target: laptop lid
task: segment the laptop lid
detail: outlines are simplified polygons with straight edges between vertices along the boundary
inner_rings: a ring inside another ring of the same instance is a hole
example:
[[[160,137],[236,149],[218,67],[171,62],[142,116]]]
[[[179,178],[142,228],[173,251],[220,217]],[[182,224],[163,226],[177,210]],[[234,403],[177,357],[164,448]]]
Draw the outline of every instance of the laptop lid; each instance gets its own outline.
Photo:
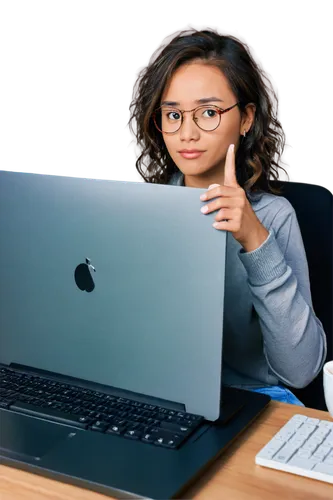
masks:
[[[15,363],[112,386],[145,395],[183,404],[186,411],[204,416],[211,421],[219,417],[220,408],[222,343],[226,234],[212,227],[214,215],[203,216],[200,211],[202,204],[198,196],[206,190],[165,185],[88,179],[0,171],[0,362],[6,364]]]

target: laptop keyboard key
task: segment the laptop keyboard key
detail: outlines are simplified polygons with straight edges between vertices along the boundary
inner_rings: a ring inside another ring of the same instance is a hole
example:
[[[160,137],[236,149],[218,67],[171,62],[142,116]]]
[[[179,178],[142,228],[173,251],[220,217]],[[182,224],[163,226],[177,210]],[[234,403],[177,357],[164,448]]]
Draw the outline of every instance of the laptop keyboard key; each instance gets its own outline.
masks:
[[[185,419],[177,418],[176,423],[180,425],[180,426],[187,427],[193,427],[197,424],[193,421],[188,419]]]
[[[144,442],[149,443],[153,443],[155,439],[155,436],[154,436],[149,432],[142,434],[142,439],[140,439]]]
[[[100,421],[96,421],[92,426],[91,424],[91,429],[97,431],[101,432],[105,432],[109,426],[110,425],[108,422]]]
[[[154,439],[153,443],[158,446],[166,447],[171,448],[177,448],[182,441],[183,441],[184,437],[168,432],[163,432],[162,430],[157,433],[154,433]]]
[[[128,437],[127,438],[136,440],[141,439],[142,435],[142,432],[138,430],[134,429],[129,429],[124,433],[124,437]]]
[[[162,429],[169,430],[169,431],[183,435],[187,435],[188,434],[192,431],[191,427],[187,427],[183,425],[181,425],[171,422],[166,421],[162,421],[160,425],[161,430]]]
[[[167,439],[165,439],[161,446],[168,448],[175,449],[181,444],[182,440],[180,437],[181,436],[174,435]]]
[[[125,426],[111,425],[106,431],[107,435],[108,434],[122,435],[126,428]]]

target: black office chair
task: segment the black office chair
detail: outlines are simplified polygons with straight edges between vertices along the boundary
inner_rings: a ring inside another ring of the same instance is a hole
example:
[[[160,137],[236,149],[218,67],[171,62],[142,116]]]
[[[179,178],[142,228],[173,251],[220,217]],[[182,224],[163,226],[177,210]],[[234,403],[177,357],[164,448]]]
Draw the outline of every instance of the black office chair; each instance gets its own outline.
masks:
[[[327,360],[333,360],[333,348],[332,344],[333,330],[333,212],[333,196],[331,192],[321,186],[293,182],[271,181],[272,187],[281,187],[281,193],[292,205],[296,213],[300,228],[308,261],[311,291],[314,311],[322,323],[327,337]],[[324,398],[323,385],[323,377],[322,372],[306,388],[300,389],[290,388],[295,395],[308,407],[327,411]]]

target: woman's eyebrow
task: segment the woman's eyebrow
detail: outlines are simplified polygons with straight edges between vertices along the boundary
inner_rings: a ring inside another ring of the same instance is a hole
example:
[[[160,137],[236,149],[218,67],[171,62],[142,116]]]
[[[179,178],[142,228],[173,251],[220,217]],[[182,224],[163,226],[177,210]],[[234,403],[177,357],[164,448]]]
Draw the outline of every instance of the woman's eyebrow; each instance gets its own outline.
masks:
[[[205,104],[211,102],[225,102],[221,99],[213,96],[213,97],[202,98],[195,101],[196,104]],[[173,101],[163,101],[161,104],[161,106],[165,105],[168,106],[179,106],[180,104],[179,102]]]

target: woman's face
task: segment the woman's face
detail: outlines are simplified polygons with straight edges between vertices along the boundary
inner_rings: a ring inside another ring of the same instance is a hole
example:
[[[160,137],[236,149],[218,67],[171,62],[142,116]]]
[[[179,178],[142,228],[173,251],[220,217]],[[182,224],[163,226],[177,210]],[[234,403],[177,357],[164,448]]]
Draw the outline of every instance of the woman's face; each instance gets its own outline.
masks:
[[[247,108],[247,112],[242,119],[238,106],[221,115],[220,125],[214,130],[209,132],[201,130],[192,119],[192,113],[185,113],[183,123],[180,129],[172,134],[162,133],[165,144],[171,157],[179,169],[185,176],[185,182],[186,186],[205,187],[212,183],[223,184],[224,165],[227,151],[230,144],[234,144],[236,150],[241,134],[250,128],[254,115],[254,111],[252,107]],[[181,66],[177,69],[162,95],[161,106],[169,109],[176,108],[180,110],[190,110],[197,107],[203,103],[217,106],[224,109],[232,106],[238,101],[230,88],[226,78],[218,68],[201,63],[195,62]],[[197,155],[184,152],[184,150],[198,150],[202,153]],[[204,115],[208,118],[215,114],[207,110]],[[171,114],[170,119],[179,119],[179,115]],[[162,113],[165,121],[166,114]],[[173,103],[171,107],[168,103]]]

